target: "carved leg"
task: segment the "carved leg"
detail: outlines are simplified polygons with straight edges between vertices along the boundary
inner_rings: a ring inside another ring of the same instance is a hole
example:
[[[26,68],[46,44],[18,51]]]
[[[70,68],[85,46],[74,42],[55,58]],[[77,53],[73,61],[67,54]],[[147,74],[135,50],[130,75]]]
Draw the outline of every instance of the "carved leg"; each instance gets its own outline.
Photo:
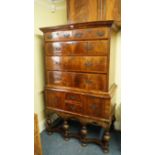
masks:
[[[109,147],[110,135],[109,130],[106,130],[103,136],[103,148],[105,153],[108,153],[109,151]]]
[[[64,120],[63,128],[64,132],[64,138],[67,142],[69,139],[69,126],[67,120]]]
[[[82,146],[86,146],[87,145],[86,142],[86,136],[88,132],[87,133],[87,129],[85,125],[83,125],[80,133],[81,133],[81,138]]]
[[[52,134],[52,122],[50,114],[48,114],[46,120],[46,130],[49,136],[50,135]]]

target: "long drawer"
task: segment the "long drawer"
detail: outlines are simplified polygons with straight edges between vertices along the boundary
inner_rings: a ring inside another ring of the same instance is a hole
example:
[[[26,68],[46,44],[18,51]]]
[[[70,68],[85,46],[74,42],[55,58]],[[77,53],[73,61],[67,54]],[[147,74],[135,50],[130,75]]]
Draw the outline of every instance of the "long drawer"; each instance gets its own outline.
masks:
[[[52,70],[67,71],[71,71],[86,72],[107,73],[108,67],[107,60],[107,56],[74,56],[62,56],[64,57],[58,56],[50,56],[52,57],[46,56],[45,60],[46,66],[46,70]]]
[[[105,74],[89,74],[70,72],[52,71],[46,71],[47,83],[49,85],[63,86],[70,87],[78,88],[88,90],[102,91],[106,91],[107,89],[107,75]]]
[[[54,42],[46,43],[45,45],[45,49],[46,55],[78,55],[107,55],[108,52],[109,42],[108,40],[99,40],[97,41],[76,41],[60,42]]]
[[[106,99],[102,98],[94,97],[86,95],[82,95],[74,93],[68,93],[60,91],[50,90],[46,90],[45,92],[46,108],[50,108],[60,111],[58,110],[62,111],[62,110],[67,113],[68,112],[74,113],[76,114],[80,114],[91,117],[102,118],[109,119],[110,113],[111,112],[110,105],[110,101]]]
[[[70,30],[62,31],[46,32],[45,35],[45,41],[55,41],[72,40],[79,40],[96,39],[101,39],[108,38],[110,35],[110,29],[107,27],[102,27],[100,28],[96,28],[80,29]]]

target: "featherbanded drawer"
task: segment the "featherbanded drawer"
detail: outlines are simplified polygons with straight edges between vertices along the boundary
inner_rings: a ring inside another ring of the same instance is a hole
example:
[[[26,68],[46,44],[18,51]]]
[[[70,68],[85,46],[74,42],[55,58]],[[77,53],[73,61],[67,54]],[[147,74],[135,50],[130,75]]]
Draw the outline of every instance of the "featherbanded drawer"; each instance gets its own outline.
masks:
[[[72,39],[72,31],[71,30],[69,31],[63,31],[49,32],[45,33],[45,41],[57,41],[64,40],[68,40]]]
[[[46,89],[45,94],[46,107],[51,108],[64,109],[64,93],[57,91],[47,90]]]
[[[67,102],[79,104],[81,104],[82,100],[82,98],[80,94],[70,93],[65,93],[65,100],[64,98],[65,102]]]
[[[80,56],[62,56],[64,57],[58,56],[50,56],[52,57],[46,56],[46,61],[45,59],[46,65],[46,69],[49,70],[69,71],[86,72],[107,73],[108,66],[107,61],[108,63],[107,56],[84,56],[86,57]]]
[[[85,104],[86,102],[85,109],[85,115],[88,115],[89,116],[102,118],[109,119],[110,113],[111,113],[110,104],[109,100],[104,99],[104,98],[85,96],[85,101],[86,99]]]
[[[62,31],[46,32],[45,35],[45,41],[55,41],[76,40],[81,40],[98,39],[104,39],[110,37],[110,29],[107,27],[103,27],[99,28],[93,28],[85,29],[81,29]]]
[[[82,105],[76,104],[77,103],[72,103],[65,101],[65,110],[71,112],[81,114],[83,114],[83,109]]]
[[[72,33],[72,35],[75,40],[84,39],[101,39],[108,38],[110,34],[110,31],[108,27],[103,27],[101,28],[97,28],[81,29],[73,30]]]
[[[46,71],[47,83],[49,85],[63,86],[68,87],[84,89],[90,91],[88,90],[101,91],[106,91],[107,89],[107,75],[105,74],[101,74],[81,73],[73,72],[55,71]]]
[[[45,43],[45,51],[47,56],[56,55],[63,55],[61,56],[70,55],[107,55],[108,53],[109,41],[107,40],[98,40],[96,41],[78,41],[62,42],[55,42]]]

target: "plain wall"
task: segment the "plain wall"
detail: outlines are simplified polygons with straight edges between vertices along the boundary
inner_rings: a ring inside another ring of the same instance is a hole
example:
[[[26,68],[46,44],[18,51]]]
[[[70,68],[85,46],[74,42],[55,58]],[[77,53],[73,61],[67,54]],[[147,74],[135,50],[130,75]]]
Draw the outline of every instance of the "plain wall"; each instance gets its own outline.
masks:
[[[50,4],[48,1],[44,0],[36,0],[34,4],[34,112],[38,114],[38,116],[40,132],[44,129],[45,118],[44,113],[44,100],[43,96],[44,84],[44,64],[43,57],[44,59],[43,52],[44,54],[43,41],[43,33],[38,29],[41,27],[52,26],[57,25],[66,24],[67,21],[66,16],[67,18],[66,11],[66,1],[56,4],[60,9],[53,13],[49,10],[50,6]]]

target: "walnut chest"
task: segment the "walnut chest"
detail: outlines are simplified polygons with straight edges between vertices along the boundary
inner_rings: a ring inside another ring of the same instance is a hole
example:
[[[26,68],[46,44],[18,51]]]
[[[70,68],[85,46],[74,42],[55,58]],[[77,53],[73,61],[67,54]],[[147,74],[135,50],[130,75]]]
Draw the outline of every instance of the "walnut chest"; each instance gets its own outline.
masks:
[[[113,55],[115,51],[112,38],[114,33],[118,30],[118,28],[113,21],[97,21],[95,22],[80,23],[74,24],[64,25],[52,27],[40,28],[44,35],[45,59],[45,104],[47,112],[55,112],[66,120],[69,118],[74,118],[78,119],[81,123],[85,124],[92,123],[100,125],[108,131],[111,124],[114,106],[112,102],[113,95],[115,91],[116,86],[114,83],[114,69]],[[48,120],[46,124],[50,124],[50,120]]]

